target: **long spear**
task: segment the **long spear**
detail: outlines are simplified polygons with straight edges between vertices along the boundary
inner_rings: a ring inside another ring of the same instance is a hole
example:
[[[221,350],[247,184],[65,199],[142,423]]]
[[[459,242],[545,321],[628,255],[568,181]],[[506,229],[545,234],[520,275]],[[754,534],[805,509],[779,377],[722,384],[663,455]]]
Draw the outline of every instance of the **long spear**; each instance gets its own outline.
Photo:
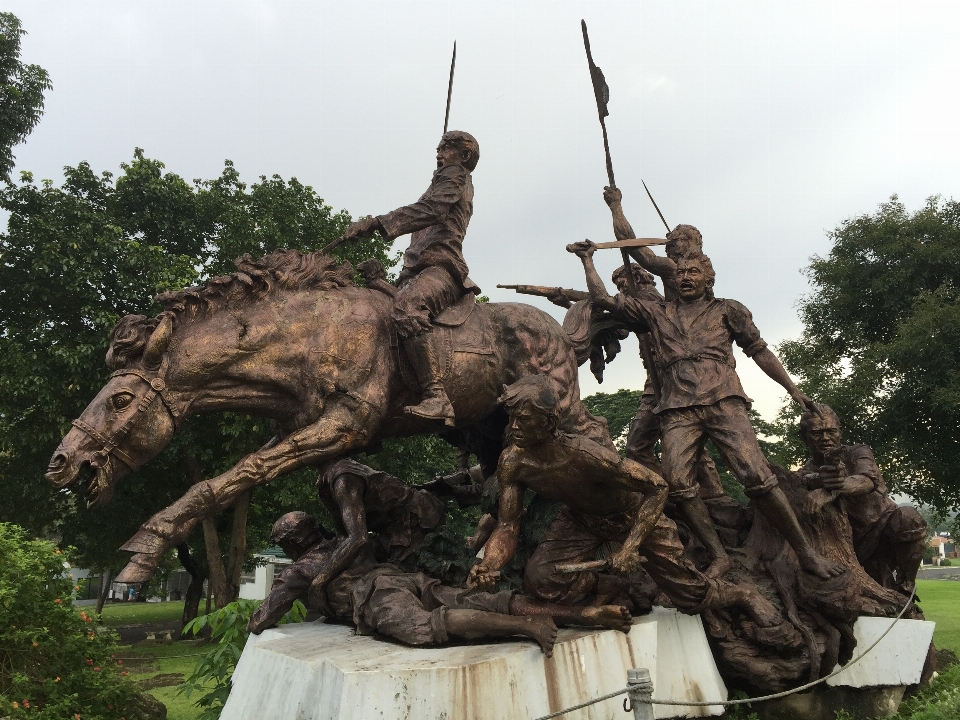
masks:
[[[612,189],[616,187],[606,127],[604,118],[609,115],[607,107],[610,96],[609,89],[602,71],[593,61],[587,28],[585,21],[581,20],[582,33],[602,132],[609,185]],[[656,402],[659,402],[661,392],[660,381],[653,359],[653,354],[649,339],[646,333],[640,333],[638,337],[642,358],[653,386]],[[627,248],[620,246],[621,253],[626,273],[629,292],[636,299],[639,295],[631,266],[631,261]]]
[[[449,117],[451,100],[456,58],[456,40],[453,46],[453,51],[448,86],[448,91],[446,105],[446,109],[443,133],[447,133]]]
[[[655,201],[652,197],[652,195],[643,180],[641,180],[642,183],[647,195],[664,225],[667,231],[668,236],[671,231],[668,224]]]

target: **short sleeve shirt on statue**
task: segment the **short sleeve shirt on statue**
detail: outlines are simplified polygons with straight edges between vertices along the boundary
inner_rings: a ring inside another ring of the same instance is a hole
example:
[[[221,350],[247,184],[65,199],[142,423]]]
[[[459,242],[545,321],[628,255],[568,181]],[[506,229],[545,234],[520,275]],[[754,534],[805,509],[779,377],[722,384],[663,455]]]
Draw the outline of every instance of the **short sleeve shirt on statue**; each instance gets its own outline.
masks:
[[[661,376],[662,391],[660,401],[654,411],[658,413],[673,409],[712,404],[729,397],[738,397],[750,402],[742,387],[736,372],[732,346],[735,341],[748,357],[752,357],[766,347],[748,309],[737,301],[725,299],[700,299],[681,308],[681,300],[663,301],[639,300],[620,294],[615,297],[616,308],[613,313],[625,321],[649,328]]]

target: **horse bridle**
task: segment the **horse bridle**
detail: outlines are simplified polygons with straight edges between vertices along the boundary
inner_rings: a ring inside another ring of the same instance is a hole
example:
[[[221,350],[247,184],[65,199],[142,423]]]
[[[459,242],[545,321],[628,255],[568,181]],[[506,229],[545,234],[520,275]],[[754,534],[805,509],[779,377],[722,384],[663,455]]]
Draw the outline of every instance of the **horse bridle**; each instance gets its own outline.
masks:
[[[175,429],[179,424],[180,418],[167,394],[167,387],[163,378],[166,368],[166,359],[163,360],[155,375],[151,376],[139,369],[120,369],[111,374],[111,378],[127,375],[137,376],[147,384],[149,389],[141,399],[135,412],[116,430],[108,437],[78,418],[73,420],[71,424],[101,445],[101,449],[93,454],[94,458],[99,458],[99,465],[94,463],[95,468],[101,466],[111,454],[116,457],[134,472],[143,464],[138,464],[125,452],[119,448],[120,444],[146,411],[150,408],[155,400],[159,398],[172,419]]]

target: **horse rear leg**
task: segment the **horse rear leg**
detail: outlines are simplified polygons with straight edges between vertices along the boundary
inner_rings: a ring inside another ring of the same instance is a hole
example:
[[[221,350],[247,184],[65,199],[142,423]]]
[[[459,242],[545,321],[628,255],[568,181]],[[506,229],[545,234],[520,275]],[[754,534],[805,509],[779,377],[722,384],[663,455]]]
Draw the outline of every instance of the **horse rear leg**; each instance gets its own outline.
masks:
[[[238,497],[251,488],[265,484],[292,470],[330,460],[365,447],[372,433],[356,414],[344,408],[333,406],[319,421],[288,436],[271,447],[267,447],[247,456],[231,469],[215,478],[194,484],[179,500],[150,518],[121,549],[136,553],[115,581],[129,583],[146,582],[152,577],[164,552],[186,540],[193,528],[203,519],[231,506]]]

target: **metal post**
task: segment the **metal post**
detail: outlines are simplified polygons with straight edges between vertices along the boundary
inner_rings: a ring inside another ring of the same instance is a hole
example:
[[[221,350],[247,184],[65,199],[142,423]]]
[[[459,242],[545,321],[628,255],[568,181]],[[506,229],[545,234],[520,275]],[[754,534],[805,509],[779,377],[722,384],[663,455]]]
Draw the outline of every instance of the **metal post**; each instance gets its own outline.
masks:
[[[654,720],[653,706],[650,702],[653,691],[653,687],[649,670],[645,668],[628,669],[627,682],[629,701],[634,714],[634,720]]]

